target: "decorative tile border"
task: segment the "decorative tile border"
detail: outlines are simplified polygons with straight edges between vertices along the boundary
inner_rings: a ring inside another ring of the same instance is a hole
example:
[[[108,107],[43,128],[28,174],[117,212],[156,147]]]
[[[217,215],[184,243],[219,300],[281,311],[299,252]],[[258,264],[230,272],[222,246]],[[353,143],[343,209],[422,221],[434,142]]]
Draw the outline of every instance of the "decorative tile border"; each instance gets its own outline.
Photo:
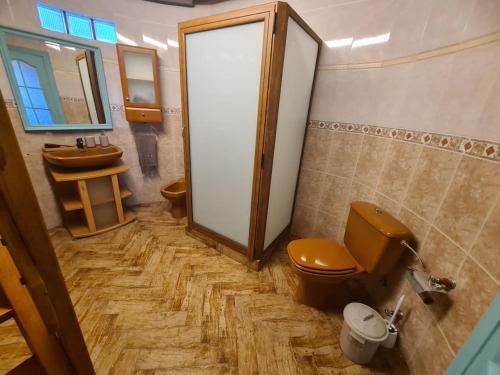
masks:
[[[175,108],[162,107],[161,109],[163,113],[170,114],[180,114],[181,112],[181,108]],[[110,104],[110,109],[111,111],[120,112],[124,112],[124,105],[122,104]],[[15,109],[17,107],[16,103],[14,99],[5,99],[4,101],[8,109],[11,108]],[[85,100],[82,98],[76,98],[63,96],[62,95],[61,100],[65,101],[74,102],[82,102]]]
[[[66,102],[84,103],[85,103],[85,99],[84,98],[70,97],[66,96],[62,96],[60,97],[61,101]]]
[[[425,144],[426,145],[455,152],[467,154],[489,160],[500,162],[500,143],[464,137],[410,130],[395,128],[390,128],[378,126],[327,121],[311,120],[308,125],[309,128],[314,128],[335,131],[340,131],[356,133],[395,139],[408,142]]]
[[[161,107],[161,111],[164,113],[169,114],[180,114],[181,112],[181,108],[177,108]],[[110,107],[111,111],[122,112],[126,111],[123,104],[110,104]]]

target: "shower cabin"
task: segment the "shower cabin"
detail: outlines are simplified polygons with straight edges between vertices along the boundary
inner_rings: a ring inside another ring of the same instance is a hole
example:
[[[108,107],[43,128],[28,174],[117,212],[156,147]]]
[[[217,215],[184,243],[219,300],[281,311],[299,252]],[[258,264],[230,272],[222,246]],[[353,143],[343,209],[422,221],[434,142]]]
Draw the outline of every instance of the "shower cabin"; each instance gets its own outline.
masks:
[[[306,127],[321,44],[321,40],[287,3],[276,2],[179,23],[179,37],[185,169],[188,221],[186,232],[191,235],[256,269],[260,269],[273,250],[287,237],[291,223]]]

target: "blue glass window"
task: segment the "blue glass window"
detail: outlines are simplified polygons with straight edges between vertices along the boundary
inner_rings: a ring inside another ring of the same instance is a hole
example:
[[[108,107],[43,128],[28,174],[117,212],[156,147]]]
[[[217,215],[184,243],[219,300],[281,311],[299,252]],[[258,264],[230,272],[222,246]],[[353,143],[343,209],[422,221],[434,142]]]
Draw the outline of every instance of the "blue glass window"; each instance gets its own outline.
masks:
[[[63,33],[68,33],[75,36],[88,39],[93,39],[104,42],[116,44],[117,42],[115,23],[108,21],[94,18],[53,7],[39,2],[37,6],[41,27],[50,30]]]
[[[41,27],[49,30],[64,33],[66,33],[66,27],[65,23],[64,14],[62,10],[43,4],[39,3],[38,2],[37,6]]]
[[[111,43],[116,44],[117,40],[116,35],[116,31],[114,23],[107,21],[97,19],[93,19],[94,25],[95,36],[96,40]]]
[[[24,106],[28,115],[28,118],[31,125],[42,124],[52,124],[54,123],[42,88],[40,82],[36,68],[35,68],[23,61],[19,60],[12,60],[12,64]]]
[[[74,13],[66,12],[66,18],[67,18],[69,34],[80,37],[89,39],[93,39],[91,19],[88,17]]]

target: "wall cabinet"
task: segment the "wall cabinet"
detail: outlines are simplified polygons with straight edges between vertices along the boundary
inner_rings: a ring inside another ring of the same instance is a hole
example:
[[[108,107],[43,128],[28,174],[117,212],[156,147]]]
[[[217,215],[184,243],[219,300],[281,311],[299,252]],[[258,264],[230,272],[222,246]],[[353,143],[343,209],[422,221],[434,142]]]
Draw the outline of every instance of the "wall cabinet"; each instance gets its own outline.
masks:
[[[126,119],[132,122],[162,122],[161,103],[161,99],[159,85],[158,60],[156,50],[154,49],[117,44],[117,51],[123,97],[125,109]]]
[[[271,252],[287,234],[291,221],[304,139],[321,40],[287,3],[276,2],[179,23],[180,63],[184,136],[185,168],[188,215],[187,232],[214,245],[231,249],[256,268],[260,268]]]

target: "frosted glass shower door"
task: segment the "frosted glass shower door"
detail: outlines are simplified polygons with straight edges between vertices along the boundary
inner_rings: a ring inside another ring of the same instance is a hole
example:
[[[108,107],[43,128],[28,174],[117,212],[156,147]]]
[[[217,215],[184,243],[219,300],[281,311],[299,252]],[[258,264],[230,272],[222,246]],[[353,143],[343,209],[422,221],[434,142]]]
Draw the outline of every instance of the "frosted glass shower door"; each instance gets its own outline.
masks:
[[[291,222],[296,184],[299,171],[304,136],[310,101],[319,44],[296,22],[290,17],[288,23],[278,116],[272,173],[264,245],[265,250]]]
[[[188,118],[192,211],[194,223],[232,240],[246,247],[249,241],[249,234],[256,139],[264,30],[264,21],[185,34],[185,54],[188,106]]]

